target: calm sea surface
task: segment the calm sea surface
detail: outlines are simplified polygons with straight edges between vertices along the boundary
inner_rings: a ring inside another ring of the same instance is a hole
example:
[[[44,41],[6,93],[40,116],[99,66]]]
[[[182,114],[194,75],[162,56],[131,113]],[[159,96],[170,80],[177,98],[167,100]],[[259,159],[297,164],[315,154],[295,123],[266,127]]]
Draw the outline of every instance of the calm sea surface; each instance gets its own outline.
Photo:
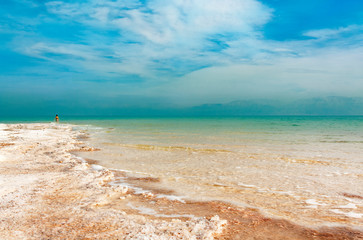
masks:
[[[110,168],[123,170],[131,177],[150,177],[160,179],[158,183],[142,184],[143,188],[156,188],[172,190],[178,196],[186,199],[203,200],[217,200],[229,202],[241,206],[255,207],[269,215],[286,218],[298,222],[308,224],[325,224],[330,223],[363,226],[363,117],[249,117],[245,118],[160,118],[71,120],[91,135],[90,143],[102,151],[81,154],[83,157],[98,160],[101,165]]]
[[[248,117],[244,118],[176,118],[70,119],[65,121],[74,124],[78,124],[77,128],[90,134],[89,143],[102,151],[82,153],[82,157],[98,160],[100,165],[110,168],[124,171],[131,177],[160,179],[160,182],[140,183],[143,188],[172,190],[178,196],[184,199],[205,200],[217,200],[229,202],[239,206],[247,206],[257,208],[268,215],[279,217],[310,225],[317,224],[341,224],[363,227],[363,117]]]

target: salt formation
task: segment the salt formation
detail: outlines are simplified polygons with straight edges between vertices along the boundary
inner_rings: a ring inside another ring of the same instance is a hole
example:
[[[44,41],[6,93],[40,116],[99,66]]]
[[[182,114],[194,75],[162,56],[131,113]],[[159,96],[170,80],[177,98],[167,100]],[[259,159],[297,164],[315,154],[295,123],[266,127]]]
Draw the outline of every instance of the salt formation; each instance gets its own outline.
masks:
[[[123,186],[113,186],[108,183],[114,180],[114,174],[109,170],[97,165],[90,165],[80,158],[74,156],[69,151],[89,149],[76,139],[78,132],[72,130],[72,126],[68,125],[48,124],[20,124],[10,125],[0,124],[0,235],[0,239],[77,239],[81,238],[104,239],[115,239],[119,238],[126,239],[212,239],[222,232],[226,222],[217,216],[208,219],[194,217],[187,219],[181,219],[149,217],[138,213],[126,213],[127,207],[123,205],[129,190]]]

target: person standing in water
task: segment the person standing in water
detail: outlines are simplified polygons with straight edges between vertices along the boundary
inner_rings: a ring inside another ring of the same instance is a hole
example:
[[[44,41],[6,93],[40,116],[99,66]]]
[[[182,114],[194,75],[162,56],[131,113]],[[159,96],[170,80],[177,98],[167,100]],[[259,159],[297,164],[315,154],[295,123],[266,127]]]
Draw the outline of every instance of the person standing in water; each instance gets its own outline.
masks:
[[[57,115],[56,113],[55,120],[58,124],[59,120],[58,113]]]

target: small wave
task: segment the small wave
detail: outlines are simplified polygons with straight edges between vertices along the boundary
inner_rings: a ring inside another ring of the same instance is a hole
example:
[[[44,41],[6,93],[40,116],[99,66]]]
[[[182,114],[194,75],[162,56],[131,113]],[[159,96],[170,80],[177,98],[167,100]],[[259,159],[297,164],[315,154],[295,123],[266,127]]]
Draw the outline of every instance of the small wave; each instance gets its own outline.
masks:
[[[338,140],[330,141],[326,140],[322,140],[319,142],[326,143],[363,143],[363,141],[359,141],[343,140]]]
[[[330,165],[330,163],[326,161],[310,159],[298,159],[285,157],[281,157],[278,159],[283,160],[289,163],[294,163],[311,164],[315,164],[326,165]]]
[[[104,142],[103,145],[119,146],[123,147],[134,148],[142,150],[150,150],[169,151],[184,151],[191,152],[210,153],[228,153],[232,151],[230,151],[222,149],[214,149],[196,148],[180,146],[159,146],[155,145],[139,144],[124,144],[114,143]]]

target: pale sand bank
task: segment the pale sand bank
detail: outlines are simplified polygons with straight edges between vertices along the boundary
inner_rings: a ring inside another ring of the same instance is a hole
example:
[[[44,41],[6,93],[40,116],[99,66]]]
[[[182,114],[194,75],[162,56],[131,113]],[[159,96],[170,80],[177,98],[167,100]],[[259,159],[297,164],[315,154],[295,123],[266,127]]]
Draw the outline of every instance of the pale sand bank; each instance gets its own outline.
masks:
[[[160,189],[155,189],[153,193],[147,192],[138,193],[122,185],[113,184],[123,177],[122,172],[112,171],[96,165],[89,164],[69,152],[80,150],[95,150],[79,142],[83,134],[72,130],[72,126],[52,124],[16,124],[10,125],[0,124],[0,239],[363,239],[363,234],[357,230],[345,228],[327,228],[316,230],[306,228],[281,220],[266,218],[253,209],[241,209],[227,204],[216,202],[184,202],[177,199],[168,199],[167,192],[163,193]],[[154,179],[130,179],[134,181],[154,181]]]

